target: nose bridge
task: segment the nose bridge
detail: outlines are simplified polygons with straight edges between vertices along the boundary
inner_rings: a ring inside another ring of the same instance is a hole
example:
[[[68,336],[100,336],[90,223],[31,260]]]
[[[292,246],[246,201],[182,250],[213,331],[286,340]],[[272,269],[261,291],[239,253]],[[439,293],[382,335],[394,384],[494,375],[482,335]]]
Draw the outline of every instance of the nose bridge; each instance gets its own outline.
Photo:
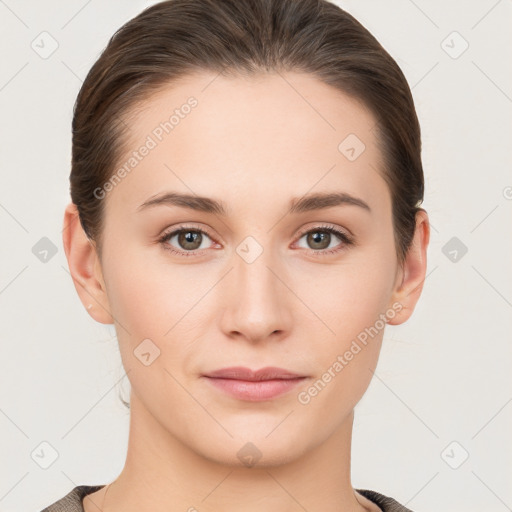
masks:
[[[275,253],[269,246],[265,246],[253,237],[248,235],[235,249],[233,267],[233,288],[231,298],[228,330],[235,330],[251,339],[256,339],[265,337],[277,330],[287,330],[289,326],[286,323],[289,317],[289,313],[286,303],[286,295],[283,289],[284,285],[280,282],[275,273],[279,274],[279,266],[275,257]],[[269,237],[265,237],[265,243],[269,243]]]
[[[275,265],[274,259],[270,247],[263,248],[259,243],[253,240],[246,240],[237,247],[235,261],[235,276],[237,283],[237,288],[243,288],[245,293],[253,294],[256,297],[263,296],[271,291],[275,286],[275,276],[269,269]]]

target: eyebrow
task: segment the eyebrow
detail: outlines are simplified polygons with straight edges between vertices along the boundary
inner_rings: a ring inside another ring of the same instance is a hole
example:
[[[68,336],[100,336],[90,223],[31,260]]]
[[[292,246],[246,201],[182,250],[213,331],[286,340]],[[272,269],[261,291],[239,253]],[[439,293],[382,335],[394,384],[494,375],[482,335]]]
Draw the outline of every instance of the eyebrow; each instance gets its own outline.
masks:
[[[211,198],[194,195],[172,192],[168,192],[159,195],[153,196],[139,206],[137,211],[161,205],[170,206],[177,206],[207,213],[216,214],[222,216],[227,216],[227,209],[224,203]],[[325,209],[337,206],[348,205],[357,206],[371,213],[371,208],[366,202],[361,199],[344,192],[334,192],[332,193],[319,193],[311,194],[298,198],[292,198],[288,212],[290,214]]]

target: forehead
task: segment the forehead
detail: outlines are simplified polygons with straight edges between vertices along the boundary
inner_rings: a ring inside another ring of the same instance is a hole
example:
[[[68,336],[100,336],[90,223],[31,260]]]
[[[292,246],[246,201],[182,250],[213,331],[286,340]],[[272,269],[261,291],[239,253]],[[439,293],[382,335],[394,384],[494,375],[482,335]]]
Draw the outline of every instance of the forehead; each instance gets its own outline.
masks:
[[[129,128],[124,153],[117,166],[127,169],[121,183],[116,186],[109,201],[121,203],[134,209],[151,195],[169,189],[202,195],[229,198],[230,194],[249,200],[276,194],[279,190],[288,191],[288,195],[303,196],[308,190],[323,191],[333,187],[360,194],[366,188],[366,198],[382,195],[385,185],[378,170],[382,168],[381,155],[375,140],[375,118],[363,104],[308,74],[287,72],[256,75],[252,77],[228,77],[207,72],[189,75],[160,89],[130,111],[125,120]]]
[[[319,138],[323,138],[330,149],[337,149],[338,141],[344,138],[350,130],[370,144],[373,140],[373,129],[377,120],[362,102],[333,87],[322,82],[311,74],[292,72],[259,74],[252,76],[224,76],[204,71],[184,76],[177,81],[164,86],[130,110],[127,121],[132,129],[132,135],[140,137],[154,132],[158,125],[171,121],[173,139],[177,140],[182,133],[186,138],[192,132],[210,136],[215,143],[222,136],[245,143],[243,148],[250,149],[251,145],[250,136],[261,136],[254,143],[260,142],[265,137],[280,143],[287,142],[298,152],[300,143],[310,141],[314,143]],[[206,139],[200,143],[209,144]]]

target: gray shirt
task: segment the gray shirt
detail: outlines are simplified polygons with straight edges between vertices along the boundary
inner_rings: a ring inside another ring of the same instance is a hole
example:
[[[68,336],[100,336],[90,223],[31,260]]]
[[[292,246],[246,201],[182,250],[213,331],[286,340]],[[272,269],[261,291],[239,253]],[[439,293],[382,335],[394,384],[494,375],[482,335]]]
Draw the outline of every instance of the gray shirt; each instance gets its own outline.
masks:
[[[67,495],[45,508],[42,512],[85,512],[81,501],[84,497],[95,492],[105,486],[103,485],[90,486],[88,485],[80,485],[71,490]],[[383,495],[371,490],[355,489],[362,495],[380,507],[383,512],[412,512],[411,510],[402,505],[392,498]]]

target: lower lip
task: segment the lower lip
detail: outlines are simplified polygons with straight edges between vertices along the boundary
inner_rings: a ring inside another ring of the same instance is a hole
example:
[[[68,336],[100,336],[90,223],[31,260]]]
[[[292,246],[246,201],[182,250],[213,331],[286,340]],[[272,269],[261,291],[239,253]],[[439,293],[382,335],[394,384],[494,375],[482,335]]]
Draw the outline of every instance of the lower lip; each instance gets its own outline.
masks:
[[[206,377],[216,387],[238,399],[250,401],[262,401],[271,399],[283,394],[292,389],[302,382],[306,378],[287,379],[259,381],[248,381],[232,379]]]

